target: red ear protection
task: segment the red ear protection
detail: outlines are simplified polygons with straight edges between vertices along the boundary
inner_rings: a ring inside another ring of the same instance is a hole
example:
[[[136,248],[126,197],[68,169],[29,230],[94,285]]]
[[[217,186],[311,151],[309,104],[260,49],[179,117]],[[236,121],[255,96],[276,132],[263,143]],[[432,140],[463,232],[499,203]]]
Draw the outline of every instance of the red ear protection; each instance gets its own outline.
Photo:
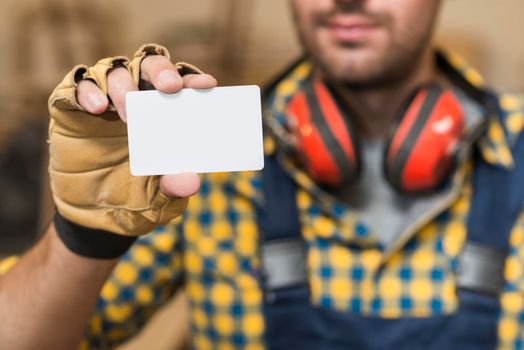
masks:
[[[403,192],[412,193],[427,191],[433,189],[445,180],[454,164],[455,149],[461,137],[463,128],[463,114],[459,103],[452,93],[432,84],[417,89],[408,100],[401,112],[386,144],[384,159],[384,171],[386,179],[397,189]],[[288,106],[288,124],[297,143],[298,150],[307,171],[317,182],[330,187],[335,187],[354,180],[358,175],[360,167],[360,158],[358,148],[358,140],[351,125],[350,120],[325,84],[318,80],[309,83],[293,97]]]
[[[456,149],[462,135],[463,127],[463,113],[459,102],[451,92],[433,84],[418,89],[406,103],[400,114],[397,124],[393,129],[389,140],[386,145],[386,149],[384,157],[384,172],[387,179],[393,186],[402,191],[410,193],[432,190],[444,181],[454,164]]]
[[[359,170],[359,154],[357,150],[356,139],[348,119],[343,113],[331,93],[323,83],[318,81],[304,85],[304,89],[296,94],[289,103],[287,116],[291,119],[288,122],[299,149],[298,153],[303,159],[306,169],[313,178],[320,183],[333,187],[353,180],[357,177]]]

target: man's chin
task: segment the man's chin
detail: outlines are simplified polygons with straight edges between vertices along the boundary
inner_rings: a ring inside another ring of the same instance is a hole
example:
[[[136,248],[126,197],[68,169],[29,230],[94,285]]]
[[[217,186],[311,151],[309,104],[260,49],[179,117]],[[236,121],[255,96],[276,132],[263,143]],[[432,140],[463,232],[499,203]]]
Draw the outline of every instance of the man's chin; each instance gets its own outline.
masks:
[[[371,62],[356,62],[352,61],[348,62],[327,62],[321,69],[323,72],[323,76],[329,80],[347,84],[366,85],[374,82],[381,76],[380,68],[376,65],[368,64]]]
[[[338,48],[325,52],[327,53],[315,61],[323,63],[321,63],[328,72],[332,75],[340,78],[350,76],[367,76],[367,72],[376,71],[382,60],[377,53],[365,48],[345,49]]]

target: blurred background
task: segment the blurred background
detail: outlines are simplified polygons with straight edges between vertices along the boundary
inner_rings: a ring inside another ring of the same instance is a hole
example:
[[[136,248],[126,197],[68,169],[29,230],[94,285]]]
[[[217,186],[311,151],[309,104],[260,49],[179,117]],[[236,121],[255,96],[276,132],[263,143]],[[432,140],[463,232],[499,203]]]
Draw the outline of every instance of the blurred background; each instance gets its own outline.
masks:
[[[168,47],[174,59],[190,62],[217,77],[221,85],[263,84],[300,53],[289,11],[289,0],[152,0],[147,2],[138,0],[1,0],[0,5],[0,219],[2,230],[0,237],[0,257],[21,252],[32,244],[49,221],[53,211],[46,176],[46,159],[47,97],[67,71],[79,63],[93,64],[99,58],[121,54],[130,55],[143,43],[156,42]],[[445,4],[437,36],[439,44],[460,54],[477,67],[492,86],[524,91],[524,20],[524,0],[447,0]],[[178,349],[187,337],[184,299],[180,296],[166,308],[138,338],[121,349]]]

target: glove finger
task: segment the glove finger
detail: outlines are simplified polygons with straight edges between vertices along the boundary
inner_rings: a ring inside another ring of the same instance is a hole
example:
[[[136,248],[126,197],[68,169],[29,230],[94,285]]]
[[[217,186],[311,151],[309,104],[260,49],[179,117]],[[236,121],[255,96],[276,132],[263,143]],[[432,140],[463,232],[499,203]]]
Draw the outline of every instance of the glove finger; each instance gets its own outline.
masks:
[[[191,64],[184,62],[176,62],[175,66],[180,74],[180,75],[184,76],[188,74],[200,74],[205,73],[197,67]]]
[[[133,80],[131,73],[127,69],[122,67],[119,67],[112,70],[108,73],[107,81],[108,85],[108,95],[111,100],[113,105],[117,112],[120,117],[125,123],[127,119],[125,107],[125,97],[128,91],[138,91],[138,86]]]
[[[81,80],[78,84],[76,91],[76,98],[79,104],[89,113],[97,115],[101,114],[106,111],[109,105],[109,102],[105,94],[100,90],[96,84],[89,80]]]
[[[169,51],[165,47],[155,44],[145,44],[137,50],[129,64],[129,68],[132,74],[133,78],[135,82],[139,83],[140,88],[143,89],[144,82],[141,78],[141,64],[143,60],[147,57],[152,56],[163,56],[170,60]],[[145,85],[150,85],[149,83]]]

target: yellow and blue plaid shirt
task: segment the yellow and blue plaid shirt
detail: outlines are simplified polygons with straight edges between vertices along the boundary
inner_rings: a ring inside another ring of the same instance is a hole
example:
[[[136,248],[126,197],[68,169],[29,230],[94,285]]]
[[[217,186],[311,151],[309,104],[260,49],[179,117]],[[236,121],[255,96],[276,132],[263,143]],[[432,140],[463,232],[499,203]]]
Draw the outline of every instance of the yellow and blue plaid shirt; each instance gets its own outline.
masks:
[[[256,209],[264,201],[259,172],[206,174],[203,178],[201,192],[192,199],[184,215],[169,225],[157,228],[154,233],[143,237],[127,252],[103,288],[82,348],[88,349],[110,348],[137,333],[158,308],[168,301],[182,287],[186,290],[190,303],[193,347],[197,349],[263,349],[265,324],[262,311],[263,294],[256,276],[260,266]],[[457,309],[458,301],[455,291],[455,274],[456,260],[466,239],[466,221],[471,195],[471,166],[467,164],[455,174],[455,181],[460,181],[458,189],[441,210],[426,215],[408,228],[391,248],[382,249],[374,232],[363,224],[355,212],[325,193],[304,173],[285,160],[283,166],[297,183],[297,202],[302,232],[308,248],[307,263],[312,303],[323,308],[385,318],[418,317],[452,313]],[[505,286],[501,298],[501,312],[498,324],[499,349],[522,348],[524,338],[524,213],[518,217],[510,236],[510,249],[505,268]],[[499,99],[503,117],[499,120],[490,120],[487,133],[479,142],[481,153],[486,162],[510,169],[514,166],[511,148],[524,127],[524,98],[510,93],[501,93]],[[312,69],[307,62],[298,66],[277,85],[275,97],[267,107],[277,112],[283,111],[289,98],[297,91]],[[449,61],[471,83],[478,86],[484,83],[479,74],[457,57],[448,54]],[[265,144],[266,154],[276,152],[275,143],[268,137]],[[0,262],[0,273],[11,265],[13,260]]]

